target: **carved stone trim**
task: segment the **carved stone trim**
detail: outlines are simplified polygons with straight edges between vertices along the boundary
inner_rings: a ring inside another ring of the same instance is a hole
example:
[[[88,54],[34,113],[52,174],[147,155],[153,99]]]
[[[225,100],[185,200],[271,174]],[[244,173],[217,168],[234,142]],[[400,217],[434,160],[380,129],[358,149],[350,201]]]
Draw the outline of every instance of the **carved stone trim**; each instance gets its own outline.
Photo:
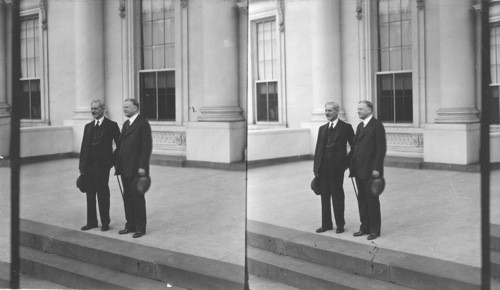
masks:
[[[42,30],[46,30],[47,28],[47,1],[45,0],[39,0],[40,7],[41,21],[42,26]]]
[[[363,0],[357,0],[356,4],[356,8],[355,10],[356,14],[356,18],[359,20],[363,19],[362,18],[362,13],[363,9],[362,8],[363,4]]]
[[[400,146],[416,148],[423,148],[424,142],[423,138],[423,134],[400,133],[387,133],[386,138],[387,136],[387,144],[390,146]]]
[[[120,0],[119,7],[119,12],[120,10],[119,14],[120,18],[124,18],[126,15],[126,0]]]
[[[284,9],[285,9],[284,5],[284,0],[278,0],[277,4],[278,16],[279,25],[280,31],[282,31],[283,33],[285,26],[285,13]]]
[[[180,0],[180,4],[179,2],[181,8],[186,8],[188,5],[188,0]]]
[[[152,134],[153,140],[153,144],[158,145],[183,146],[186,146],[186,134],[185,132],[163,131],[153,131]]]
[[[425,5],[425,1],[423,0],[417,0],[417,9],[420,10],[424,9]]]

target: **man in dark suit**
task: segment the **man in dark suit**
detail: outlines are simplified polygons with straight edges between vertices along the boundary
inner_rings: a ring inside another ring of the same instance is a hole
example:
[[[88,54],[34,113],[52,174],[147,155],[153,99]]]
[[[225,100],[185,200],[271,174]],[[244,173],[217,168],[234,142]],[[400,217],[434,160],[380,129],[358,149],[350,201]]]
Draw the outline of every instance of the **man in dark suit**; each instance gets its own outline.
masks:
[[[79,168],[80,172],[84,177],[87,189],[86,193],[87,201],[87,224],[80,229],[84,231],[98,227],[96,207],[96,195],[98,200],[99,212],[102,226],[100,230],[105,231],[109,230],[110,217],[109,214],[110,203],[109,176],[109,172],[114,163],[114,158],[112,144],[113,140],[117,145],[120,132],[117,123],[104,117],[105,106],[103,101],[94,99],[91,103],[91,112],[94,120],[85,126],[81,147],[80,155]]]
[[[369,188],[369,179],[383,176],[383,165],[386,152],[386,139],[385,130],[383,124],[373,117],[373,104],[365,100],[358,103],[358,115],[362,122],[358,125],[351,152],[350,177],[355,177],[358,190],[358,194],[357,198],[361,224],[359,231],[354,233],[354,236],[361,236],[368,233],[368,240],[376,239],[381,233],[381,217],[379,197],[372,194]]]
[[[139,176],[149,176],[149,164],[152,151],[152,137],[150,123],[139,114],[139,104],[137,100],[133,99],[126,99],[123,105],[123,109],[125,114],[128,119],[123,126],[119,141],[119,146],[117,150],[117,157],[116,174],[121,176],[124,189],[123,196],[125,212],[126,222],[125,228],[118,233],[123,234],[134,232],[133,237],[136,238],[143,236],[146,232],[146,207],[144,194],[140,194],[135,186],[134,179]]]
[[[322,216],[322,226],[315,231],[318,233],[333,229],[330,200],[332,200],[333,209],[336,226],[336,233],[343,233],[345,224],[344,215],[344,201],[345,197],[343,187],[344,173],[347,168],[347,143],[351,144],[354,134],[354,132],[351,125],[344,122],[338,118],[339,106],[336,102],[328,102],[325,106],[325,115],[329,122],[319,128],[318,136],[314,158],[314,173],[319,179],[321,196]]]

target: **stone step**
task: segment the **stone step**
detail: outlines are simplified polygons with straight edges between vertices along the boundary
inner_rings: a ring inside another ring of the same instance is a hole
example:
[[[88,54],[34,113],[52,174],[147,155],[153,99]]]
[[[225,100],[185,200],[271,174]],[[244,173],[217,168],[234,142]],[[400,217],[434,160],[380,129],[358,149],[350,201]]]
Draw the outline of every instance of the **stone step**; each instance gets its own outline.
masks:
[[[257,275],[251,274],[249,274],[249,289],[262,290],[262,289],[269,290],[296,290],[299,288],[297,288],[277,282]]]
[[[301,289],[392,289],[412,289],[388,282],[339,270],[298,259],[251,247],[249,247],[247,252],[248,272]]]
[[[452,262],[417,255],[385,249],[358,243],[277,226],[249,220],[247,224],[247,245],[281,255],[303,260],[311,263],[377,279],[413,288],[422,289],[480,289],[481,274],[480,268]]]
[[[35,277],[29,275],[25,275],[21,273],[19,279],[19,284],[20,288],[25,289],[66,289],[67,287],[57,284]],[[6,288],[10,288],[10,263],[0,262],[0,288],[2,289]]]
[[[490,249],[494,251],[500,252],[500,225],[494,224],[490,224]]]
[[[492,278],[496,279],[500,279],[500,252],[495,251],[491,251],[490,254],[491,272],[491,274]]]
[[[154,165],[166,166],[177,167],[185,167],[186,163],[186,157],[184,156],[161,155],[156,154],[152,154],[151,158],[150,163]]]
[[[21,272],[36,277],[58,284],[77,289],[84,288],[102,289],[107,288],[116,289],[186,289],[179,287],[171,286],[166,283],[119,272],[108,268],[90,264],[76,260],[47,253],[27,247],[20,247],[21,265]]]
[[[23,219],[21,219],[20,226],[21,230],[20,241],[21,245],[49,253],[122,272],[191,289],[244,289],[244,270],[243,266],[197,256],[157,248],[120,240],[54,226]]]

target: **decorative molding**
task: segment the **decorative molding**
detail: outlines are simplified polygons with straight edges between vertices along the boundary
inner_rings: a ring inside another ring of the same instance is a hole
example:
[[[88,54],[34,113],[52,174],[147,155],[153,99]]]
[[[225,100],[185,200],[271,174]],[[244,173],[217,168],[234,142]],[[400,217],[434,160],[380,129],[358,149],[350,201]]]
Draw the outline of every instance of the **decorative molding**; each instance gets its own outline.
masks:
[[[120,18],[124,18],[126,15],[126,0],[120,0],[119,7],[120,14],[119,12],[119,14]]]
[[[240,10],[246,13],[248,12],[248,2],[246,1],[242,1],[244,2],[239,2],[236,4]]]
[[[357,0],[356,4],[356,8],[355,10],[356,14],[356,18],[359,20],[363,19],[362,18],[362,13],[363,9],[362,8],[363,4],[363,0]]]
[[[186,146],[186,134],[185,132],[163,131],[153,131],[152,134],[153,139],[153,143],[157,145],[169,145],[182,146]]]
[[[281,32],[283,32],[285,27],[285,13],[284,9],[285,9],[284,5],[284,0],[278,0],[277,5],[278,14],[279,26]]]
[[[188,0],[180,0],[180,4],[179,2],[181,8],[186,8],[188,5]]]
[[[425,1],[423,0],[417,0],[417,9],[420,10],[424,9],[425,5]]]
[[[416,148],[423,148],[424,142],[423,138],[423,134],[400,133],[387,133],[386,138],[387,136],[387,144],[390,146],[400,146]]]
[[[41,19],[42,30],[46,30],[47,28],[47,0],[39,0],[40,9]]]

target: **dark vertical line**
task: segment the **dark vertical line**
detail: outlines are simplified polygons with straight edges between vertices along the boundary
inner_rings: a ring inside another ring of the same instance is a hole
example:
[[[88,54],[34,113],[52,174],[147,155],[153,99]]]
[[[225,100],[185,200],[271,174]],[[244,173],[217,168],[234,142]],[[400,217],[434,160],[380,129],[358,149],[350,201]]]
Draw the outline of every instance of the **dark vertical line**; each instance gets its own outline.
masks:
[[[489,85],[491,81],[490,68],[490,39],[489,16],[489,0],[482,0],[481,19],[481,45],[482,49],[481,60],[482,65],[481,80],[482,105],[481,124],[480,139],[481,137],[480,157],[481,179],[481,231],[482,253],[481,288],[485,290],[490,289],[491,270],[490,267],[490,202],[489,198],[490,190],[490,108],[490,90]]]
[[[20,27],[19,4],[19,0],[16,0],[12,2],[12,62],[12,100],[11,123],[11,139],[10,148],[11,170],[11,257],[10,280],[10,287],[14,289],[19,289],[19,270],[20,266],[19,251],[19,238],[20,234],[19,227],[19,215],[20,175],[20,96],[20,82],[21,72],[20,49]]]

